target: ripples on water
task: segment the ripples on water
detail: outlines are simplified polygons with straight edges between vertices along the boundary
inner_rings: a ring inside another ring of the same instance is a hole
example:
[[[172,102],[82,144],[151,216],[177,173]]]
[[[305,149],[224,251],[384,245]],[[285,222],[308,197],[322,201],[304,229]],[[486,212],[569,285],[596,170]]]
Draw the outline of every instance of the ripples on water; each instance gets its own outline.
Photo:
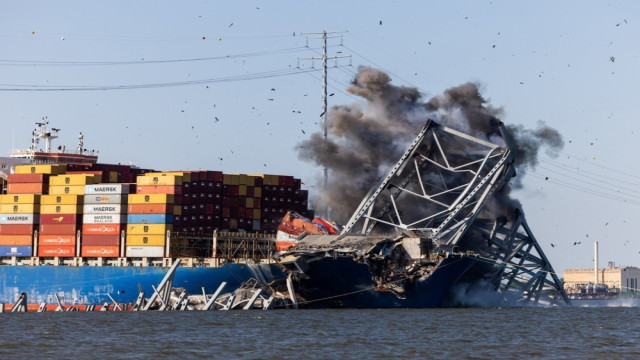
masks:
[[[336,359],[352,358],[479,359],[640,359],[640,307],[602,307],[590,308],[566,307],[562,308],[447,309],[343,310],[300,310],[180,312],[124,312],[0,314],[0,359],[49,358],[91,359],[120,358],[128,359],[185,358],[261,359],[268,358],[302,359],[309,358]]]

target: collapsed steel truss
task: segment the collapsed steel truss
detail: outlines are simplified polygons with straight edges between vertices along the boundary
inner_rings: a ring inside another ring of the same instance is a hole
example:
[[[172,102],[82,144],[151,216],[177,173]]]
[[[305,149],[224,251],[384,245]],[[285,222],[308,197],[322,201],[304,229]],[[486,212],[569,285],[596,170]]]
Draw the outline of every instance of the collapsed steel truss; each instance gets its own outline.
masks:
[[[505,185],[515,174],[513,166],[513,150],[506,127],[495,119],[492,131],[483,139],[438,124],[429,120],[404,154],[380,184],[365,197],[345,227],[341,235],[365,235],[388,232],[392,228],[431,239],[437,247],[454,247],[478,257],[478,265],[469,271],[468,281],[489,284],[503,296],[505,301],[516,301],[520,303],[561,304],[569,301],[558,278],[528,226],[520,207],[501,192]]]

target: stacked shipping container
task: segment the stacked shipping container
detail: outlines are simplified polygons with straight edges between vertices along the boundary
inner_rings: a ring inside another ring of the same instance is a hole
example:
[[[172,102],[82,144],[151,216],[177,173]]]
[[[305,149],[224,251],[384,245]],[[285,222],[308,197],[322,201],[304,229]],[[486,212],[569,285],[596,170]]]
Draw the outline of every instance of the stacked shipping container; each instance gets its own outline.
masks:
[[[25,165],[15,165],[13,174],[9,174],[7,178],[6,196],[0,202],[0,222],[3,226],[0,230],[1,245],[0,256],[16,256],[27,257],[33,255],[33,235],[38,226],[40,218],[41,194],[47,194],[50,176],[65,172],[65,165],[43,165],[27,164]]]
[[[93,184],[100,181],[101,176],[97,174],[64,174],[50,177],[49,195],[43,196],[43,205],[41,209],[40,233],[38,241],[38,256],[49,257],[77,257],[82,220],[85,186],[89,184]]]
[[[164,257],[166,252],[166,232],[172,230],[174,212],[180,213],[180,207],[175,205],[175,199],[182,196],[183,175],[176,173],[148,173],[137,177],[136,194],[129,197],[128,212],[128,223],[126,239],[126,254],[130,257]]]
[[[0,256],[8,256],[27,257],[32,255],[33,237],[34,231],[37,227],[38,217],[38,208],[40,204],[40,195],[36,194],[12,194],[8,195],[0,195]]]
[[[263,175],[263,179],[262,218],[261,230],[268,232],[275,232],[283,217],[289,210],[297,212],[308,218],[314,218],[313,210],[307,210],[308,204],[308,192],[305,190],[301,190],[301,180],[291,176]]]
[[[94,185],[85,185],[85,201],[82,231],[82,240],[81,255],[85,257],[119,257],[121,254],[121,243],[126,227],[126,220],[128,197],[130,186],[129,184],[116,184],[103,183]]]
[[[155,173],[122,165],[90,164],[69,164],[65,165],[20,165],[14,167],[14,173],[8,176],[7,190],[10,194],[31,195],[45,194],[41,197],[21,197],[20,203],[8,198],[2,198],[0,213],[0,246],[14,246],[3,252],[0,248],[0,256],[30,256],[32,248],[16,249],[17,243],[27,243],[27,236],[32,239],[33,229],[39,229],[38,256],[131,257],[195,256],[208,256],[211,244],[172,240],[170,250],[166,240],[168,233],[210,233],[216,229],[220,230],[274,233],[287,210],[292,210],[313,219],[313,212],[307,209],[308,192],[300,189],[301,181],[290,176],[266,175],[224,174],[218,171],[191,171]],[[136,180],[135,195],[133,185],[122,182]],[[7,227],[3,225],[28,225],[21,227]],[[41,205],[44,215],[39,216]]]

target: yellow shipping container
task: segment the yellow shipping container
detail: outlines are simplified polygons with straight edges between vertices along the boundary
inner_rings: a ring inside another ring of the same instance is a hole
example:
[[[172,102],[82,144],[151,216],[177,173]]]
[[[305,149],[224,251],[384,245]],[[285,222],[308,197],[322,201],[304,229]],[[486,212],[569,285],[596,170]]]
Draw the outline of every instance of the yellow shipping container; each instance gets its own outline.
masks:
[[[183,183],[186,182],[191,182],[191,172],[175,171],[170,171],[172,172],[152,173],[148,173],[144,175],[147,176],[158,176],[156,175],[165,176],[181,176],[182,178]]]
[[[182,215],[182,206],[178,205],[174,205],[173,208],[173,215],[178,215],[178,216]]]
[[[118,181],[118,172],[112,171],[110,172],[109,173],[109,183],[117,183]]]
[[[238,190],[238,196],[246,196],[247,194],[247,185],[239,185]]]
[[[238,181],[238,185],[246,185],[247,183],[247,175],[245,174],[237,174],[239,180]]]
[[[280,185],[279,184],[279,176],[277,175],[266,175],[266,173],[263,177],[263,185],[276,186]]]
[[[101,182],[102,176],[97,174],[64,174],[66,175],[51,176],[49,182],[50,186],[72,186],[92,184],[96,184]]]
[[[249,186],[254,186],[255,184],[255,179],[256,177],[252,175],[247,175],[246,181],[246,185]]]
[[[173,224],[127,224],[127,235],[165,235],[167,231],[173,231]]]
[[[34,173],[51,174],[64,174],[66,170],[66,165],[56,164],[37,165],[31,164],[26,164],[22,165],[14,165],[14,173],[19,174],[30,174]]]
[[[259,209],[254,209],[253,212],[253,219],[261,219],[261,210]]]
[[[0,204],[34,204],[40,203],[41,195],[37,194],[10,194],[8,195],[0,195]]]
[[[0,213],[5,214],[35,214],[39,213],[40,209],[40,204],[24,204],[4,204],[0,205]]]
[[[170,194],[130,194],[128,198],[128,204],[161,204],[174,203],[174,195]]]
[[[165,235],[127,235],[126,240],[126,246],[165,246]]]
[[[245,208],[250,209],[254,207],[254,199],[251,197],[247,198],[246,199],[245,204]]]
[[[183,177],[178,175],[160,175],[157,173],[144,174],[146,175],[137,176],[136,181],[138,185],[183,185]]]
[[[41,205],[83,205],[84,195],[66,194],[63,195],[43,195],[41,198]]]
[[[83,205],[41,205],[40,213],[43,214],[83,214]]]
[[[262,188],[260,187],[254,187],[254,197],[258,197],[258,198],[262,197]]]
[[[85,186],[83,185],[65,186],[55,185],[51,185],[53,186],[49,186],[49,194],[56,195],[71,194],[80,195],[84,195],[85,193]]]
[[[223,185],[239,185],[240,181],[240,176],[236,174],[223,174]]]

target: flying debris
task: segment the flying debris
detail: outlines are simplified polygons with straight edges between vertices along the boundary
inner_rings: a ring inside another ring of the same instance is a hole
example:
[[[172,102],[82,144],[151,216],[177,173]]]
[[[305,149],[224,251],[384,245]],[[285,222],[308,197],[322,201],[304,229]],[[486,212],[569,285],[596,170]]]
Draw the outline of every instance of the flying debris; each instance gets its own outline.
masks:
[[[615,62],[615,57],[611,56],[610,59],[611,62]]]

